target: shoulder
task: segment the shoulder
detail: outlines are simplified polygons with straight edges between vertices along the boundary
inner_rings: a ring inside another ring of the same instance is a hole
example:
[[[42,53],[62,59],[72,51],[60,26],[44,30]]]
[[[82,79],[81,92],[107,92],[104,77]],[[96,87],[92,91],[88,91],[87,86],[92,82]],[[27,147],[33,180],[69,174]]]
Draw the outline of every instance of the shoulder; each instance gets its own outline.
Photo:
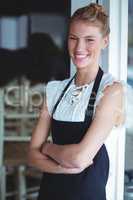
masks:
[[[107,72],[105,72],[102,78],[99,89],[98,94],[96,100],[96,107],[95,111],[99,110],[100,109],[104,110],[105,113],[110,107],[112,110],[117,108],[118,114],[120,116],[124,117],[125,115],[125,106],[126,88],[127,88],[126,83],[122,80],[120,80],[112,75],[111,73]]]
[[[46,95],[49,96],[51,97],[49,98],[55,97],[56,94],[57,96],[60,95],[60,94],[63,90],[70,79],[66,79],[61,81],[59,80],[53,80],[48,82],[45,89],[46,91]]]
[[[48,82],[46,88],[46,90],[52,90],[53,91],[55,89],[63,89],[68,82],[69,82],[70,78],[69,79],[65,79],[61,81],[59,80],[53,80]]]
[[[114,97],[114,100],[121,98],[123,95],[124,97],[125,89],[125,85],[124,81],[120,80],[115,77],[110,73],[104,73],[103,77],[101,81],[100,88],[100,93],[99,97],[100,95],[99,101],[104,95],[104,100],[107,99],[108,99],[112,100]]]
[[[114,83],[114,81],[118,81],[111,73],[107,72],[106,71],[103,75],[101,82],[100,86],[101,85],[103,87],[107,86],[105,85],[110,85]]]
[[[123,84],[121,82],[117,81],[112,81],[114,82],[110,85],[107,85],[104,89],[104,91],[103,89],[104,94],[112,96],[114,96],[114,95],[118,97],[119,96],[123,94]]]
[[[70,79],[71,78],[63,80],[62,81],[58,80],[49,81],[46,86],[45,91],[46,101],[49,113],[51,114],[52,112],[52,110],[54,106],[57,101],[63,90],[69,81]]]
[[[102,80],[101,80],[99,88],[98,93],[96,100],[96,104],[97,106],[105,94],[112,94],[112,95],[119,90],[121,93],[123,89],[124,91],[124,82],[120,80],[119,80],[116,78],[110,73],[105,72],[103,75]]]
[[[103,110],[104,113],[110,113],[114,111],[115,114],[116,112],[116,118],[115,125],[117,126],[124,123],[125,121],[125,89],[126,83],[125,85],[124,81],[119,80],[112,76],[112,74],[109,74],[109,73],[105,75],[107,76],[103,78],[105,78],[104,83],[102,86],[103,87],[101,93],[102,94],[101,97],[103,98],[99,98],[99,102],[96,104],[98,105],[97,110]]]
[[[102,116],[102,113],[104,117],[106,116],[107,118],[109,114],[110,116],[112,115],[115,119],[118,114],[119,111],[120,113],[121,108],[122,92],[122,87],[121,83],[115,82],[111,84],[104,88],[104,90],[102,92],[102,98],[100,98],[98,103],[96,107],[96,117],[98,113],[98,115]]]
[[[126,84],[125,85],[124,81],[120,80],[115,77],[110,73],[104,73],[103,77],[101,81],[100,87],[100,91],[103,93],[107,93],[107,94],[111,93],[112,95],[114,94],[119,94],[117,93],[122,94],[125,92]]]

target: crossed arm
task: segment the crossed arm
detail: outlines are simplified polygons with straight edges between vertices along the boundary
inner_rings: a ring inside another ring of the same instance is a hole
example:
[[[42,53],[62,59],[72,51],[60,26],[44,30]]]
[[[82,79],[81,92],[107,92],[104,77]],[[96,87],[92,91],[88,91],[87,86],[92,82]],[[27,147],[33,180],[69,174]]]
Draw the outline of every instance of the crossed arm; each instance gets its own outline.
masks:
[[[62,145],[58,145],[46,142],[47,140],[49,130],[51,122],[50,116],[49,116],[47,108],[45,103],[43,110],[38,123],[35,130],[34,130],[30,145],[29,152],[29,164],[38,168],[43,171],[54,173],[79,173],[88,166],[92,164],[93,159],[100,148],[103,144],[109,133],[112,128],[116,123],[119,124],[123,122],[124,118],[122,117],[121,120],[119,120],[121,116],[125,116],[123,114],[123,86],[119,83],[115,83],[104,90],[104,95],[96,109],[95,116],[89,128],[80,143],[76,144]]]
[[[67,167],[63,165],[55,159],[45,154],[41,151],[44,141],[47,141],[49,131],[51,123],[51,118],[48,112],[47,105],[46,107],[46,102],[45,100],[43,108],[36,126],[33,132],[31,140],[29,147],[28,160],[28,164],[33,167],[35,167],[42,171],[42,172],[57,173],[65,173],[69,174],[79,173],[84,169],[82,169],[78,167]]]
[[[109,133],[115,124],[116,125],[121,124],[124,120],[124,109],[123,94],[124,96],[123,90],[123,86],[119,83],[115,83],[112,85],[107,87],[104,91],[104,95],[96,109],[95,117],[94,118],[91,125],[87,131],[81,142],[77,144],[63,145],[58,145],[46,142],[43,146],[42,151],[44,155],[48,155],[49,156],[58,162],[62,165],[66,167],[75,167],[85,169],[90,163],[91,165],[96,154],[100,148],[103,144]]]

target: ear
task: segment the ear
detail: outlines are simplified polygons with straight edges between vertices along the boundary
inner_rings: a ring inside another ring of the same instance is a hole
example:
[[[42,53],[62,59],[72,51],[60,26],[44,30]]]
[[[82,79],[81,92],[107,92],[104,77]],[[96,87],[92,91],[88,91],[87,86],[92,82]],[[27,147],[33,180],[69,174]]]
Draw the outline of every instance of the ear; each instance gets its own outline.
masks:
[[[103,37],[103,41],[102,48],[103,49],[107,47],[109,43],[109,35],[107,35]]]

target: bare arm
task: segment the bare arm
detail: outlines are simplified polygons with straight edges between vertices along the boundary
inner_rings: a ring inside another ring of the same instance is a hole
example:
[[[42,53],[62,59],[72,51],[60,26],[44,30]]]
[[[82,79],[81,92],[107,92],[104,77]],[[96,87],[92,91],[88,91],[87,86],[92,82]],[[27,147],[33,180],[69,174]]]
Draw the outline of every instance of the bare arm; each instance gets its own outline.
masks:
[[[43,155],[47,155],[54,159],[58,162],[65,167],[70,168],[75,167],[79,167],[79,165],[77,163],[78,156],[79,150],[78,148],[79,144],[73,144],[63,145],[59,145],[51,143],[47,143],[47,141],[43,146],[42,151]],[[84,169],[93,163],[92,161],[87,160],[84,166],[85,167],[81,166],[84,168]]]
[[[38,122],[33,132],[29,148],[28,163],[31,166],[35,167],[44,172],[55,173],[78,173],[82,171],[82,169],[80,168],[71,168],[71,169],[61,166],[60,163],[56,162],[55,160],[51,159],[47,156],[42,154],[41,152],[41,148],[43,143],[46,142],[49,133],[51,122],[51,118],[48,112],[48,110],[46,104],[47,103],[44,103]]]
[[[79,173],[84,169],[77,167],[79,168],[68,168],[64,167],[55,161],[51,159],[46,156],[45,156],[38,151],[38,149],[32,149],[29,154],[30,159],[29,160],[29,164],[32,166],[37,168],[43,172],[54,173],[61,174],[59,173],[68,174],[75,174]],[[34,157],[33,155],[34,153]]]
[[[45,144],[42,152],[50,156],[64,165],[69,166],[83,167],[86,166],[86,162],[90,162],[91,165],[93,159],[100,148],[103,144],[108,135],[113,127],[116,123],[120,115],[122,115],[123,103],[123,88],[121,84],[119,83],[115,83],[112,85],[107,87],[104,92],[104,96],[101,100],[99,105],[97,106],[95,116],[92,123],[81,142],[78,144],[67,145]]]

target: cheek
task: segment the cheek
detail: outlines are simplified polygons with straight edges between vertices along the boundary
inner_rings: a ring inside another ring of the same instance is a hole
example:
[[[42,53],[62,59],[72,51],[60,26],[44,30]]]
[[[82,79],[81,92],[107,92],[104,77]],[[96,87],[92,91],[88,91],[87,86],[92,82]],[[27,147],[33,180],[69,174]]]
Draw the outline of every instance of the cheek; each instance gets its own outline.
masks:
[[[92,45],[90,45],[88,49],[96,53],[99,53],[101,50],[101,45],[99,43],[95,43]]]
[[[71,43],[69,41],[68,45],[68,49],[71,49],[72,47]]]
[[[74,42],[68,42],[68,51],[70,52],[74,50],[75,46]]]

